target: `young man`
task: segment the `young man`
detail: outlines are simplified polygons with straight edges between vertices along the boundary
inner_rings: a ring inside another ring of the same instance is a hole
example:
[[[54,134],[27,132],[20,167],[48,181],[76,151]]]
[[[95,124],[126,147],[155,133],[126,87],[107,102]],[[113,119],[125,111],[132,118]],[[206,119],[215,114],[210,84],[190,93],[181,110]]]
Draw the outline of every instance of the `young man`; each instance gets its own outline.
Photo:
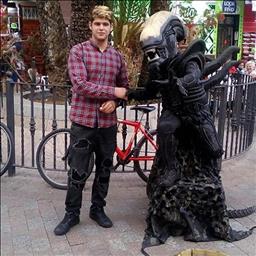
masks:
[[[79,223],[80,210],[82,203],[82,193],[86,180],[89,176],[88,169],[89,160],[92,152],[95,152],[96,158],[96,170],[92,190],[90,214],[90,218],[97,222],[101,226],[107,228],[112,227],[112,222],[105,213],[103,208],[106,204],[105,199],[108,191],[110,175],[113,164],[113,156],[116,144],[116,134],[117,130],[116,123],[117,119],[115,110],[119,99],[124,99],[128,86],[127,71],[121,54],[108,44],[108,37],[112,30],[112,13],[108,7],[104,6],[96,6],[92,13],[92,18],[89,24],[92,34],[91,39],[82,43],[76,45],[71,49],[68,62],[69,75],[72,83],[72,101],[71,105],[70,118],[72,122],[71,129],[71,139],[69,153],[69,161],[70,169],[68,177],[68,187],[65,204],[66,206],[66,213],[64,218],[57,226],[53,232],[57,235],[64,235],[75,225]]]

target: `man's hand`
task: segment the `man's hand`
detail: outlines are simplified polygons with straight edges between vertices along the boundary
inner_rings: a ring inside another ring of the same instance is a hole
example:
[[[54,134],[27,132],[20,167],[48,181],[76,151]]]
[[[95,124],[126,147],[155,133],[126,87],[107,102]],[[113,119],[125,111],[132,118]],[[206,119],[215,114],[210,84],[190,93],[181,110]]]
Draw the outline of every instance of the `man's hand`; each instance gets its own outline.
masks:
[[[115,89],[114,95],[118,98],[127,100],[127,94],[126,96],[127,92],[127,89],[123,87],[117,87],[113,88]]]
[[[100,110],[102,112],[108,114],[113,112],[116,108],[116,102],[112,100],[109,100],[105,102],[101,105]]]

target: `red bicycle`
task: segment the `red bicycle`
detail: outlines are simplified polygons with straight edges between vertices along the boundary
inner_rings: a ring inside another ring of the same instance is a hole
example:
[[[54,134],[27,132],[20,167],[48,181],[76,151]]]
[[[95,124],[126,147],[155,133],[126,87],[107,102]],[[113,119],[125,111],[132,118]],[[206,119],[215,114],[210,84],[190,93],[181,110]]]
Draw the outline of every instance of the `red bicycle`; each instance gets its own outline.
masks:
[[[144,181],[147,182],[149,172],[152,166],[155,155],[157,149],[156,136],[156,130],[149,130],[145,128],[141,121],[144,115],[156,109],[154,106],[136,106],[131,108],[131,110],[143,112],[139,121],[123,120],[118,119],[118,128],[122,125],[126,134],[127,127],[131,128],[130,134],[130,138],[126,146],[124,142],[122,150],[117,144],[116,151],[116,158],[117,162],[113,169],[117,169],[121,165],[128,167],[127,164],[133,161],[133,168]],[[138,139],[139,134],[141,136],[138,142],[134,138]]]
[[[156,137],[156,130],[148,130],[142,123],[143,115],[155,110],[155,106],[135,106],[130,109],[142,112],[140,120],[136,121],[118,119],[118,136],[123,135],[122,141],[117,138],[116,157],[116,161],[114,165],[114,170],[117,170],[119,166],[123,166],[123,168],[132,168],[132,171],[136,171],[141,179],[147,182],[149,173],[151,169],[157,148]],[[58,189],[67,189],[67,173],[68,169],[67,159],[70,133],[70,129],[66,128],[62,128],[51,132],[41,141],[37,148],[36,159],[37,168],[42,178],[51,186]],[[89,167],[90,171],[92,171],[94,166],[94,154],[92,154]],[[130,167],[128,163],[134,163]],[[118,145],[121,141],[123,145]],[[121,128],[123,132],[119,132]]]

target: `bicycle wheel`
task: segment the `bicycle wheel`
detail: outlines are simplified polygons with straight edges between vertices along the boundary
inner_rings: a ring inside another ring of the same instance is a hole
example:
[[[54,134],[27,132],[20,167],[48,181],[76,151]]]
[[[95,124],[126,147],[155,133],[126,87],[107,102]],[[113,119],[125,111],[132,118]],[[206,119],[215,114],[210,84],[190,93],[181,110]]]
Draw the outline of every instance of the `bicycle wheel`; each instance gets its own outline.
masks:
[[[134,160],[134,168],[135,170],[138,174],[141,179],[146,182],[148,181],[148,177],[153,164],[154,157],[156,153],[156,149],[155,148],[144,135],[140,140],[135,147],[136,148],[134,152],[134,158],[141,158],[141,160],[136,160]],[[151,130],[153,131],[149,131],[149,132],[156,145],[156,137],[157,131],[155,130]],[[149,158],[148,160],[142,160],[142,159],[146,157],[150,157]]]
[[[44,180],[50,185],[55,188],[64,190],[67,189],[67,177],[68,177],[67,173],[69,169],[67,158],[68,153],[68,149],[70,142],[70,129],[66,128],[61,128],[63,129],[58,129],[49,133],[40,143],[37,150],[36,157],[36,162],[39,173]],[[90,161],[89,167],[90,173],[93,169],[94,163],[94,154],[92,154]]]
[[[0,169],[0,176],[2,176],[7,170],[9,166],[11,158],[14,152],[14,148],[13,137],[10,131],[6,125],[2,123],[0,123]]]

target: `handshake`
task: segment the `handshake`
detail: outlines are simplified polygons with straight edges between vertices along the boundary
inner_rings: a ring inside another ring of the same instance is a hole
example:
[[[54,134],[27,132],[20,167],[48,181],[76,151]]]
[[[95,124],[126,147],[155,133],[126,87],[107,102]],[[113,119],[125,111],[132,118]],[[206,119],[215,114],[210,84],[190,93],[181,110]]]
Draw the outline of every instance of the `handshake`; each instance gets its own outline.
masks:
[[[181,95],[186,96],[187,96],[187,91],[183,86],[181,79],[176,77],[173,72],[172,70],[168,72],[168,76],[167,78],[161,77],[153,77],[151,72],[151,76],[148,82],[142,88],[130,89],[128,90],[126,95],[127,95],[128,100],[150,100],[155,99],[161,97],[161,95],[165,94],[168,90],[173,88],[177,89],[180,93]],[[157,79],[154,78],[159,78]]]

